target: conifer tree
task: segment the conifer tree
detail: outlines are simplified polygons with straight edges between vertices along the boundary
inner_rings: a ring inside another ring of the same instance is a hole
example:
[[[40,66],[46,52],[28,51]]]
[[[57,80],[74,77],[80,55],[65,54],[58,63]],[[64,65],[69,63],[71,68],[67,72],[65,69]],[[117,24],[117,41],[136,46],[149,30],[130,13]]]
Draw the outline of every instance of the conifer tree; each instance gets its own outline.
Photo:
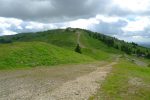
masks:
[[[75,52],[82,53],[81,51],[81,47],[79,45],[78,43],[75,49]]]

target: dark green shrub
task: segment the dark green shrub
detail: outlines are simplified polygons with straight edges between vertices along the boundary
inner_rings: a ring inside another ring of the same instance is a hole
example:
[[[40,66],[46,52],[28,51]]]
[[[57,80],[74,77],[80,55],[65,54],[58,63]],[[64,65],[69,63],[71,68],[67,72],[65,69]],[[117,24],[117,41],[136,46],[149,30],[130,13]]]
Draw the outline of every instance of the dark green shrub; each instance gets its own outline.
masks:
[[[75,49],[75,52],[82,53],[81,51],[81,47],[79,45],[78,43]]]

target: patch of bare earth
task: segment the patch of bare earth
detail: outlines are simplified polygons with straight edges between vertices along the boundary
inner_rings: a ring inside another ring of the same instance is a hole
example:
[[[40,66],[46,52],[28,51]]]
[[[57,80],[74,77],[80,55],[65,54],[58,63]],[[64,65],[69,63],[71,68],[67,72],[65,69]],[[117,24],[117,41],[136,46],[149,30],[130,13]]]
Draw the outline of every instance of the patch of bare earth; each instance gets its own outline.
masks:
[[[52,100],[58,100],[62,99],[67,100],[76,100],[87,99],[91,94],[95,93],[99,85],[97,81],[104,80],[104,77],[105,79],[107,73],[111,70],[111,65],[105,66],[106,64],[105,62],[102,62],[98,63],[87,64],[73,65],[68,65],[54,66],[50,68],[42,68],[40,67],[31,69],[21,70],[1,70],[0,73],[0,100],[40,100],[38,99],[45,100],[45,99]]]
[[[150,84],[146,84],[141,78],[135,77],[131,77],[133,78],[130,78],[128,82],[129,84],[130,86],[131,84],[131,88],[129,88],[129,93],[133,94],[137,93],[135,92],[138,91],[138,89],[143,87],[146,88],[150,88]]]
[[[136,86],[140,86],[144,85],[143,80],[139,78],[135,77],[136,78],[130,78],[129,80],[129,84]]]
[[[102,82],[110,71],[111,71],[112,67],[112,65],[116,64],[117,63],[113,63],[102,67],[96,68],[98,69],[90,73],[77,78],[75,80],[69,81],[63,84],[51,92],[49,92],[43,95],[42,93],[40,96],[39,96],[33,99],[38,100],[40,100],[38,99],[43,100],[86,100],[91,96],[96,93],[99,88],[101,83],[98,82]]]
[[[80,32],[77,32],[77,43],[82,47],[80,48],[85,48],[85,46],[80,42],[80,38],[81,34]]]

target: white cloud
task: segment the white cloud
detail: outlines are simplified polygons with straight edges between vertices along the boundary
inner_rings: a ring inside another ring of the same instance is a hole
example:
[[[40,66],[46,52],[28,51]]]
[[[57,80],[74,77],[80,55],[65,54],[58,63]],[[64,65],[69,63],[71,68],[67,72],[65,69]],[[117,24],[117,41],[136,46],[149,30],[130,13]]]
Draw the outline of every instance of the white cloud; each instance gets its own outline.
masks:
[[[120,19],[122,19],[120,17],[116,17],[115,15],[115,17],[109,16],[100,15],[96,15],[96,19],[99,20],[101,20],[105,22],[111,23],[112,22],[116,22]]]
[[[76,28],[88,29],[90,27],[94,24],[98,24],[100,22],[95,18],[90,18],[88,19],[80,19],[73,21],[72,21],[67,24],[69,27]]]
[[[123,18],[117,17],[111,17],[98,14],[99,15],[97,15],[94,17],[87,19],[80,19],[68,22],[64,23],[63,22],[64,26],[63,28],[70,27],[75,28],[90,29],[94,26],[92,25],[96,25],[101,23],[102,22],[110,23],[117,22]]]
[[[150,5],[150,0],[113,0],[114,2],[114,4],[118,5],[122,8],[127,10],[131,10],[135,12],[143,11],[147,11],[149,9]]]
[[[114,36],[122,40],[124,40],[130,42],[144,43],[150,43],[150,38],[149,37],[137,36],[139,35],[135,36],[131,36],[129,37],[121,36]]]
[[[36,22],[28,21],[24,21],[19,19],[13,18],[8,18],[0,17],[0,35],[9,35],[25,32],[32,32],[41,31],[45,30],[58,28],[56,24],[55,26],[55,22],[54,24],[47,24]]]
[[[3,35],[11,35],[18,34],[16,32],[8,30],[4,30],[2,34]]]
[[[122,29],[125,31],[132,31],[130,32],[139,31],[143,31],[146,27],[150,25],[150,18],[146,17],[135,17],[135,20],[133,21],[128,21],[128,25]]]

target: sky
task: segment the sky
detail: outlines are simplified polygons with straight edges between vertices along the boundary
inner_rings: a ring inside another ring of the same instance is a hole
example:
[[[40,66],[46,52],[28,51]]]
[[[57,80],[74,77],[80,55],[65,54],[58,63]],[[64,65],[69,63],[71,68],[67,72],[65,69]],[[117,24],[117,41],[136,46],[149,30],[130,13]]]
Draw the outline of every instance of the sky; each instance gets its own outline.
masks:
[[[131,42],[135,42],[139,43],[142,42],[146,43],[150,43],[150,0],[0,0],[0,36],[5,35],[10,35],[19,33],[32,32],[42,31],[52,29],[72,27],[73,28],[81,28],[90,30],[96,32],[98,32],[111,36],[127,41]]]

